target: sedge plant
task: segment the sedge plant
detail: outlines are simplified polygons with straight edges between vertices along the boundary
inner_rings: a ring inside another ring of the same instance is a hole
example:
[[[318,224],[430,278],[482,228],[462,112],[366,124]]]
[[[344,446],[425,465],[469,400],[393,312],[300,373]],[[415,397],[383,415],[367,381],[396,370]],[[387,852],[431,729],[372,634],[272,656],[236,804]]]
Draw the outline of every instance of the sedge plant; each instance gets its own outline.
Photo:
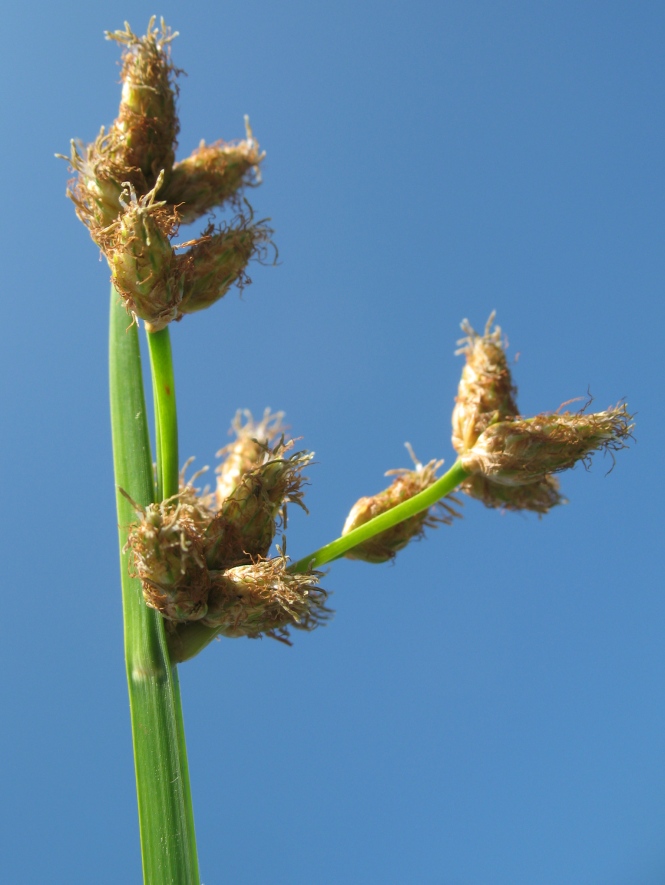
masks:
[[[79,217],[108,262],[111,278],[109,366],[112,432],[119,532],[125,658],[130,704],[144,880],[151,885],[196,885],[200,882],[177,668],[218,637],[272,637],[290,645],[293,630],[312,630],[325,623],[330,614],[320,568],[344,556],[377,564],[386,563],[415,538],[460,516],[461,495],[477,499],[487,507],[544,514],[563,501],[556,474],[599,452],[623,449],[632,431],[632,419],[624,403],[598,413],[560,411],[521,416],[501,331],[490,319],[481,335],[464,320],[459,352],[466,358],[452,415],[452,443],[458,458],[441,476],[442,459],[420,464],[411,451],[413,466],[387,472],[393,478],[385,490],[356,501],[338,538],[290,563],[280,543],[288,504],[303,507],[304,474],[313,456],[288,437],[281,413],[266,412],[259,420],[240,410],[233,421],[234,441],[220,450],[214,490],[201,492],[180,464],[170,327],[188,314],[210,308],[234,286],[246,285],[248,262],[264,258],[274,235],[267,222],[255,219],[244,194],[259,183],[263,155],[247,121],[244,140],[200,145],[189,157],[176,162],[178,73],[170,57],[173,32],[153,19],[142,37],[129,28],[105,35],[122,47],[122,95],[117,119],[88,146],[74,140],[68,160],[74,173],[68,191]],[[144,328],[150,365],[155,422],[151,446],[143,385],[139,331]],[[178,228],[228,209],[227,221],[206,224],[199,237],[176,245]]]

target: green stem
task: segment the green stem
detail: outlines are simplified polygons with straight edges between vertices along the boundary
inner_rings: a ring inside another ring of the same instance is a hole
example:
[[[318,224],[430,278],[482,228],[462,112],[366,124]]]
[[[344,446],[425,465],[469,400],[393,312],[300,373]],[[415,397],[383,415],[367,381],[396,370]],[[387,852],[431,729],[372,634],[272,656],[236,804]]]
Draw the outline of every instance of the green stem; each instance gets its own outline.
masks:
[[[161,453],[160,425],[157,416],[157,406],[158,396],[155,387],[155,381],[154,374],[151,372],[151,376],[153,399],[153,406],[155,417],[154,431],[155,433],[155,452]],[[163,501],[163,490],[162,479],[159,471],[155,466],[154,473],[154,501]],[[160,456],[157,453],[156,458]]]
[[[177,416],[175,392],[175,386],[169,328],[167,327],[157,332],[148,332],[147,336],[151,367],[154,400],[157,454],[157,478],[162,500],[177,494],[179,487],[179,466]]]
[[[446,473],[425,490],[369,521],[345,535],[311,553],[290,566],[289,571],[293,573],[303,573],[340,558],[351,549],[399,523],[425,510],[455,490],[469,475],[457,460]],[[180,662],[190,659],[197,654],[217,636],[218,630],[194,622],[180,627],[176,634],[169,637],[170,648],[173,660]]]
[[[145,507],[154,500],[154,488],[137,327],[129,324],[128,316],[117,293],[112,288],[110,331],[110,398],[121,567],[125,653],[134,751],[144,882],[153,885],[200,885],[177,671],[169,659],[163,618],[144,604],[139,579],[130,576],[129,553],[125,550],[129,525],[137,519],[132,506],[118,489],[123,488],[138,505]]]
[[[423,491],[313,552],[290,566],[289,571],[293,573],[303,573],[331,562],[341,557],[351,549],[403,521],[425,510],[450,493],[469,475],[457,460],[450,469],[434,483]]]

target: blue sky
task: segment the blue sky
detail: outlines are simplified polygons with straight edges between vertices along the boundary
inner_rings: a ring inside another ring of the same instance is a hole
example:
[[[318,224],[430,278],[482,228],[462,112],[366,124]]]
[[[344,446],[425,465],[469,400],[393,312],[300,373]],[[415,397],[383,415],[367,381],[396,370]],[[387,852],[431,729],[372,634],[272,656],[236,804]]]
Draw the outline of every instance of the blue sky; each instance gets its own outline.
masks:
[[[139,882],[140,866],[122,639],[106,376],[108,271],[64,196],[67,166],[52,157],[75,137],[90,140],[115,117],[119,95],[117,49],[102,36],[127,20],[140,33],[155,12],[180,32],[173,58],[182,69],[180,157],[205,140],[241,138],[245,112],[266,154],[263,185],[250,196],[259,217],[271,217],[281,262],[252,270],[253,286],[173,328],[183,456],[211,465],[237,408],[283,409],[294,433],[316,453],[305,514],[290,519],[289,550],[294,559],[336,537],[354,500],[385,487],[384,470],[409,465],[406,440],[423,461],[442,456],[451,464],[450,416],[462,362],[454,353],[463,317],[480,329],[493,309],[509,340],[521,410],[528,415],[590,392],[599,410],[625,397],[636,416],[635,444],[617,456],[561,477],[568,503],[543,518],[493,512],[468,499],[462,520],[401,552],[393,566],[336,563],[325,580],[336,614],[330,625],[285,647],[272,641],[220,641],[180,668],[203,883],[423,883],[439,885],[658,885],[665,880],[665,603],[662,578],[663,408],[663,5],[653,2],[264,2],[147,5],[143,2],[39,5],[29,0],[3,9],[3,193],[2,456],[5,467],[2,781],[0,879],[17,885]]]

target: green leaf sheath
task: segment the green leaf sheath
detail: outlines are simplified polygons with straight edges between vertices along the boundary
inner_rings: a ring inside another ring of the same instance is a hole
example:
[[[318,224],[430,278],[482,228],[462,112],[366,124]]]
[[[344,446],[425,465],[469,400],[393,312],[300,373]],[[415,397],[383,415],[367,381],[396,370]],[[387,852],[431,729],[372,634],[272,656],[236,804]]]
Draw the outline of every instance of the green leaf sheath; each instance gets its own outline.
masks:
[[[167,325],[162,331],[147,334],[152,376],[155,413],[157,456],[158,490],[161,494],[161,499],[165,499],[177,494],[179,487],[179,465],[177,419],[175,387],[169,329]]]
[[[139,579],[130,577],[128,553],[123,551],[127,540],[127,527],[137,519],[131,504],[118,490],[123,488],[138,505],[145,506],[154,501],[153,477],[137,327],[130,319],[116,292],[112,288],[110,330],[110,397],[121,567],[125,651],[135,763],[144,882],[154,885],[200,885],[179,688],[176,669],[169,660],[163,621],[159,614],[145,605]]]
[[[453,492],[469,475],[458,461],[447,472],[428,488],[345,535],[322,547],[291,565],[289,571],[293,573],[303,573],[326,564],[340,558],[351,549],[399,523],[429,508],[442,498]],[[218,630],[198,623],[191,623],[181,627],[178,633],[177,642],[173,641],[172,650],[173,660],[184,661],[195,656],[217,636]]]
[[[468,473],[457,460],[450,469],[433,484],[421,492],[389,510],[383,513],[291,565],[289,569],[292,573],[302,573],[329,563],[341,557],[354,547],[391,528],[397,524],[427,509],[452,492],[468,477]]]

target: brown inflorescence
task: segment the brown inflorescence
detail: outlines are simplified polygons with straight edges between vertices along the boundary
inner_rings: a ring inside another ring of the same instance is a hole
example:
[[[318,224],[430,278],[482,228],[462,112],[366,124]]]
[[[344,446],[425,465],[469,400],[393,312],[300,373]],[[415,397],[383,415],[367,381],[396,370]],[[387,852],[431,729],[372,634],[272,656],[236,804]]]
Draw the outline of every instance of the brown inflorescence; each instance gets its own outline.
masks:
[[[495,315],[491,313],[483,335],[477,334],[466,319],[460,324],[466,335],[459,343],[461,347],[457,352],[465,355],[466,361],[462,373],[452,417],[452,443],[463,463],[486,430],[499,422],[515,420],[519,415],[516,399],[517,394],[505,353],[505,343],[499,326],[492,327]],[[559,480],[549,475],[526,481],[507,488],[493,477],[483,474],[474,474],[462,484],[461,488],[466,494],[483,502],[487,507],[508,510],[527,510],[543,514],[564,501],[559,492]]]
[[[222,225],[217,232],[213,226],[209,227],[198,241],[194,242],[189,250],[177,260],[183,283],[183,298],[179,307],[181,314],[192,313],[208,308],[223,297],[234,283],[241,289],[251,281],[245,272],[251,258],[262,260],[265,256],[267,244],[271,243],[272,229],[263,221],[254,223],[239,214],[233,223]]]
[[[462,454],[473,446],[480,435],[490,424],[518,414],[516,401],[517,391],[512,379],[505,353],[505,348],[500,327],[491,328],[495,317],[493,313],[487,322],[484,335],[478,335],[466,319],[460,325],[467,336],[458,343],[463,346],[456,352],[465,354],[466,360],[460,381],[452,418],[453,429],[452,444],[458,454]]]
[[[596,451],[614,452],[624,448],[633,428],[632,419],[624,403],[599,413],[544,413],[531,418],[518,417],[491,425],[485,430],[471,450],[463,455],[460,460],[465,469],[494,483],[509,488],[521,488],[530,484],[544,481],[553,474],[573,467],[579,460],[586,464]]]
[[[240,288],[250,282],[246,270],[250,261],[264,258],[272,233],[265,221],[254,222],[251,208],[241,212],[240,196],[244,188],[259,183],[259,165],[264,157],[246,121],[247,139],[233,143],[201,144],[189,157],[175,164],[179,125],[176,108],[178,70],[171,64],[170,44],[174,36],[163,22],[157,28],[153,17],[143,38],[134,34],[127,23],[124,30],[106,34],[122,46],[122,96],[117,119],[89,145],[73,140],[69,162],[76,175],[67,189],[81,221],[87,226],[95,243],[101,248],[111,268],[113,282],[131,315],[144,320],[152,332],[185,315],[208,307],[221,298],[235,282]],[[177,248],[191,247],[176,254],[172,241],[182,223],[190,223],[224,205],[232,205],[238,214],[234,220],[215,229],[210,223],[202,235]]]
[[[215,494],[202,494],[183,478],[179,494],[168,500],[145,508],[135,507],[140,521],[129,529],[128,547],[133,551],[135,573],[141,580],[145,601],[175,625],[196,620],[229,636],[264,634],[285,640],[290,625],[299,629],[313,629],[330,614],[324,604],[326,593],[317,585],[321,574],[312,570],[302,575],[288,574],[284,552],[270,559],[269,552],[277,529],[285,525],[287,503],[302,505],[303,468],[311,461],[312,454],[304,451],[289,454],[294,442],[281,439],[273,445],[268,444],[281,429],[281,413],[273,415],[267,410],[262,421],[256,423],[247,411],[244,425],[237,415],[234,424],[238,437],[233,447],[242,441],[244,453],[238,448],[227,454],[235,457],[234,479],[218,508]],[[247,436],[254,429],[260,438]]]
[[[293,443],[280,441],[271,449],[267,449],[263,463],[246,471],[235,487],[225,499],[207,529],[207,560],[210,568],[220,568],[219,563],[223,561],[225,566],[240,564],[256,556],[265,557],[272,543],[277,529],[284,526],[286,504],[293,503],[304,508],[302,487],[304,482],[302,471],[312,458],[312,453],[302,451],[286,456]]]
[[[261,420],[256,423],[248,410],[239,410],[232,422],[231,432],[236,434],[236,439],[218,451],[217,457],[224,457],[224,461],[216,468],[217,480],[215,494],[219,508],[239,483],[242,476],[265,462],[271,443],[284,434],[286,428],[282,424],[284,412],[273,413],[267,408]]]
[[[170,60],[170,43],[177,34],[172,34],[163,21],[160,28],[154,27],[154,16],[149,23],[146,35],[142,37],[135,35],[127,22],[123,31],[107,32],[107,38],[123,46],[121,77],[122,94],[118,115],[110,130],[110,158],[115,177],[123,177],[143,193],[153,188],[160,173],[165,170],[168,178],[174,162],[179,123],[176,111],[177,86],[175,80],[178,73]]]
[[[208,145],[203,142],[188,157],[174,165],[169,182],[164,190],[163,198],[178,207],[182,223],[189,224],[207,214],[216,207],[228,202],[237,203],[238,195],[242,188],[259,183],[259,166],[264,157],[246,119],[247,136],[245,140],[228,143],[221,141]]]
[[[330,613],[325,604],[327,594],[318,585],[319,573],[291,574],[287,571],[287,559],[282,555],[269,559],[258,559],[253,563],[212,574],[212,586],[209,596],[208,610],[202,623],[219,630],[222,635],[229,637],[247,636],[253,638],[263,634],[288,642],[289,627],[310,631],[326,621]]]
[[[461,485],[462,490],[471,497],[480,501],[489,508],[511,511],[531,511],[541,515],[546,513],[555,506],[566,502],[559,490],[559,483],[556,477],[548,475],[537,481],[517,486],[506,486],[492,480],[481,474],[474,474]]]
[[[345,554],[347,558],[379,563],[389,561],[412,540],[423,537],[425,527],[434,528],[441,524],[450,524],[454,517],[462,516],[456,508],[460,506],[460,501],[451,495],[441,500],[436,504],[357,545]],[[437,479],[436,473],[444,461],[433,460],[423,466],[416,461],[416,469],[399,469],[388,471],[386,475],[396,477],[388,488],[377,494],[359,499],[350,511],[342,530],[343,536],[357,528],[430,487]]]
[[[191,501],[192,491],[188,488],[178,496],[144,508],[135,507],[140,521],[130,527],[127,545],[133,551],[135,571],[141,582],[146,603],[160,612],[167,619],[177,621],[199,620],[206,614],[210,577],[205,562],[205,554],[198,507]]]
[[[67,194],[74,203],[77,216],[88,228],[95,243],[100,246],[100,238],[106,228],[115,222],[122,210],[120,199],[123,191],[125,178],[121,176],[113,177],[110,167],[110,136],[102,128],[96,140],[90,144],[86,145],[79,141],[73,140],[71,144],[70,166],[78,175],[69,182]]]
[[[123,298],[130,312],[144,319],[151,331],[158,331],[180,316],[180,305],[183,295],[184,276],[169,238],[177,230],[178,221],[174,208],[154,199],[161,179],[158,179],[157,187],[139,200],[130,185],[126,200],[121,200],[124,210],[116,221],[99,233],[98,241],[108,258],[114,286]]]

